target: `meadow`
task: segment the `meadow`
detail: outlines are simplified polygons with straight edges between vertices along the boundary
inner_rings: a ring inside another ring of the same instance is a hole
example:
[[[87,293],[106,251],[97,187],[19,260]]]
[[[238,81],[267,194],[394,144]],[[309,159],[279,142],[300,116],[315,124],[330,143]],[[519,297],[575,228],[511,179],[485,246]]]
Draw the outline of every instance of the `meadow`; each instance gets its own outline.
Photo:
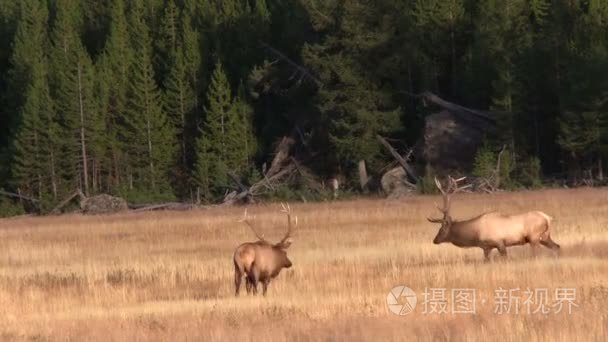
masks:
[[[241,297],[234,297],[232,253],[240,243],[255,240],[253,233],[239,219],[243,214],[244,207],[176,212],[127,213],[103,216],[68,215],[0,220],[0,340],[5,341],[259,341],[341,341],[403,340],[472,341],[601,341],[608,335],[608,190],[586,188],[488,194],[458,194],[453,197],[452,212],[455,219],[464,219],[491,209],[511,213],[540,209],[553,217],[552,238],[563,247],[559,257],[544,247],[535,258],[528,246],[508,248],[509,256],[503,260],[494,249],[491,262],[484,262],[481,249],[463,249],[448,245],[431,244],[439,225],[429,223],[425,218],[439,215],[433,203],[441,201],[439,196],[419,196],[395,200],[377,199],[291,204],[292,212],[299,219],[288,254],[294,267],[283,271],[270,285],[267,296],[248,296],[242,287]],[[286,218],[278,203],[249,206],[249,216],[268,240],[278,241],[285,232]],[[387,296],[395,286],[408,286],[418,295],[414,311],[400,316],[387,307]],[[469,297],[454,296],[466,289]]]

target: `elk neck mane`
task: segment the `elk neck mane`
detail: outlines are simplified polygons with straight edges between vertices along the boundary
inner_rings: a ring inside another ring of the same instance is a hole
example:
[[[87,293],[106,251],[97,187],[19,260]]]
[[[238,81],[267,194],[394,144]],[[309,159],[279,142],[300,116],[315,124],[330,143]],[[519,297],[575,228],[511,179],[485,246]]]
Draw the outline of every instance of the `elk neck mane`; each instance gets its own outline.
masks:
[[[461,220],[456,220],[452,221],[455,223],[462,224],[470,223],[475,221],[483,217],[484,216],[491,214],[495,214],[502,215],[502,214],[495,210],[491,210],[493,211],[488,211],[473,217],[467,219]]]

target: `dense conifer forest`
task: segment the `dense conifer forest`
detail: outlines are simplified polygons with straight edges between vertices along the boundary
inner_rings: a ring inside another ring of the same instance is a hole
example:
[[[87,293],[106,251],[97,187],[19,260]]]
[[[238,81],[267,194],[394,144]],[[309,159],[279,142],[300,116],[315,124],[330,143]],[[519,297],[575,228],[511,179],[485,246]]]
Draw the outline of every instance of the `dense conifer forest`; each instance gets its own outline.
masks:
[[[297,137],[295,156],[306,171],[322,181],[340,175],[345,189],[358,190],[358,161],[365,160],[370,176],[381,174],[394,159],[377,139],[377,134],[387,138],[402,154],[419,139],[426,115],[438,111],[411,94],[428,91],[466,107],[508,113],[500,123],[500,135],[488,139],[472,166],[473,172],[481,175],[503,145],[510,151],[505,174],[513,186],[532,186],[548,179],[602,179],[608,140],[608,2],[600,0],[197,0],[0,0],[0,190],[39,201],[44,212],[78,189],[87,196],[104,193],[125,197],[130,203],[185,201],[218,202],[235,187],[252,185],[263,177],[279,141],[286,136]],[[0,211],[6,215],[28,210],[16,197],[0,196]],[[274,191],[278,197],[300,190],[292,186]]]

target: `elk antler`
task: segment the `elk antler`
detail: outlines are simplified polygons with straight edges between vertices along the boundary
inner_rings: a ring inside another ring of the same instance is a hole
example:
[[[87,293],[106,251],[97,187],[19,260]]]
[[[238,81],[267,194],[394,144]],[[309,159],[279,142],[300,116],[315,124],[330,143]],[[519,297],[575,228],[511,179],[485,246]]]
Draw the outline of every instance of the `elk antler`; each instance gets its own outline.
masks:
[[[458,192],[471,186],[470,184],[463,186],[458,186],[458,182],[463,181],[467,177],[462,177],[458,179],[455,179],[448,175],[448,185],[447,189],[444,189],[439,180],[435,177],[435,183],[442,195],[443,201],[443,207],[436,206],[439,211],[443,213],[444,218],[449,218],[449,212],[451,203],[450,200],[450,195],[454,193]],[[441,220],[428,219],[435,222]]]
[[[246,208],[244,214],[243,218],[238,221],[238,222],[242,222],[248,225],[248,226],[253,232],[257,238],[261,241],[266,241],[263,234],[261,235],[256,231],[252,223],[249,221],[247,213],[247,209]]]
[[[288,226],[286,234],[284,237],[278,244],[279,245],[289,246],[292,232],[291,210],[289,204],[280,203],[283,209],[281,211],[287,215],[288,221]],[[296,215],[295,221],[295,225],[297,225],[297,217]]]

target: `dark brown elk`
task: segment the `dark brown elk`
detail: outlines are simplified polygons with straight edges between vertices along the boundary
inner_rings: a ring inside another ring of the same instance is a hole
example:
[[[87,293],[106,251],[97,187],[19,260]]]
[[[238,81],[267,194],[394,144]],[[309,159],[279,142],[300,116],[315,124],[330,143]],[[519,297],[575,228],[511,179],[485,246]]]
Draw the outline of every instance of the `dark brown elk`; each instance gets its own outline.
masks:
[[[550,238],[550,225],[552,218],[548,215],[540,211],[531,211],[515,215],[508,215],[497,212],[488,212],[467,220],[459,221],[453,220],[450,214],[450,195],[467,187],[459,187],[457,183],[465,178],[461,178],[456,180],[448,176],[449,183],[448,188],[444,189],[436,177],[435,182],[443,197],[443,207],[436,206],[444,217],[437,219],[428,218],[429,222],[442,224],[433,242],[434,244],[449,243],[462,248],[477,247],[483,249],[485,261],[489,260],[492,249],[496,248],[503,257],[507,256],[507,247],[519,245],[530,244],[535,254],[540,244],[558,253],[561,247]]]
[[[233,258],[235,270],[235,296],[239,296],[240,286],[244,276],[246,279],[246,287],[247,293],[257,294],[257,286],[261,281],[263,288],[263,295],[265,296],[269,285],[272,279],[279,275],[280,271],[284,268],[288,268],[292,267],[292,263],[287,256],[286,250],[290,247],[292,241],[291,237],[292,229],[291,213],[288,205],[283,205],[283,212],[287,214],[288,221],[287,234],[277,243],[273,244],[266,240],[263,235],[258,234],[254,227],[247,218],[246,211],[244,218],[240,221],[247,224],[255,234],[258,239],[257,241],[244,243],[237,247],[234,253]]]

